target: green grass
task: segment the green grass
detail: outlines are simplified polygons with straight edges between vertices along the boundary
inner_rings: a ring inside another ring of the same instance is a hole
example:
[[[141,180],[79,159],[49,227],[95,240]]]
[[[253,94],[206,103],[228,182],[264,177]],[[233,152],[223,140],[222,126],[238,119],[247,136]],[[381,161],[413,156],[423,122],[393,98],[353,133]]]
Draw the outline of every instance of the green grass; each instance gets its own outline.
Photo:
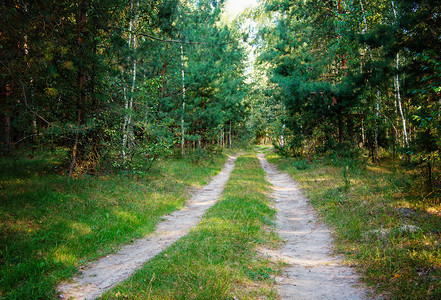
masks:
[[[218,156],[211,160],[196,164],[188,160],[169,159],[155,163],[148,176],[138,177],[109,174],[98,177],[81,177],[73,180],[68,184],[65,176],[55,175],[64,152],[51,153],[41,153],[32,159],[1,159],[0,164],[0,298],[15,299],[48,299],[56,297],[54,289],[60,281],[73,275],[83,263],[114,251],[121,245],[152,232],[162,216],[182,207],[189,196],[188,189],[206,184],[210,177],[221,169],[226,156]]]
[[[199,224],[185,237],[147,263],[129,279],[104,295],[102,299],[260,299],[278,299],[274,286],[274,281],[271,276],[279,270],[279,266],[262,257],[256,249],[259,246],[272,247],[281,241],[271,230],[275,213],[269,206],[267,195],[269,188],[257,159],[249,154],[238,158],[236,165],[222,197],[206,214]]]
[[[357,164],[353,161],[316,161],[312,163],[306,161],[282,158],[273,153],[267,156],[269,161],[278,165],[279,169],[288,173],[299,182],[303,190],[310,198],[312,204],[323,218],[335,229],[336,252],[345,255],[347,263],[356,266],[365,280],[377,293],[382,295],[387,299],[441,299],[441,207],[439,202],[424,199],[424,185],[413,171],[388,160],[377,166]],[[416,226],[414,231],[402,230],[407,225]]]

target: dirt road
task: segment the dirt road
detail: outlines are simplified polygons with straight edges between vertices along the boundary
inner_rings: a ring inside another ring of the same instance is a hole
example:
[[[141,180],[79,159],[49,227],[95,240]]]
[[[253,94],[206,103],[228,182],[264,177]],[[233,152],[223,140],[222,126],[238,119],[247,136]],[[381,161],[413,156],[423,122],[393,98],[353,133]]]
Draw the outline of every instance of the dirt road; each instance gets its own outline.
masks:
[[[273,197],[277,211],[277,223],[278,233],[286,242],[282,248],[276,251],[265,250],[266,254],[275,259],[284,260],[288,265],[282,276],[277,277],[278,291],[282,299],[366,299],[365,289],[359,284],[357,276],[353,269],[343,265],[332,253],[332,238],[330,230],[323,224],[317,221],[314,210],[308,203],[308,199],[303,195],[296,182],[289,175],[279,173],[275,167],[267,162],[262,153],[258,157],[263,168],[267,174],[267,179],[273,186]]]
[[[265,160],[264,155],[259,153],[258,157],[263,168],[267,174],[267,179],[273,186],[273,192],[272,196],[277,210],[277,228],[280,235],[286,242],[280,250],[265,250],[265,254],[276,260],[281,260],[289,264],[281,276],[276,278],[279,295],[283,299],[366,299],[366,291],[358,281],[356,273],[350,268],[343,265],[332,253],[332,238],[330,230],[323,224],[317,221],[314,211],[294,180],[286,174],[279,173],[276,168]],[[203,215],[220,197],[233,169],[237,155],[228,159],[222,171],[213,178],[211,182],[196,192],[185,208],[166,217],[166,220],[159,224],[154,234],[124,247],[116,254],[105,257],[91,264],[70,282],[65,282],[58,287],[63,299],[94,299],[130,276],[146,262],[187,234]]]

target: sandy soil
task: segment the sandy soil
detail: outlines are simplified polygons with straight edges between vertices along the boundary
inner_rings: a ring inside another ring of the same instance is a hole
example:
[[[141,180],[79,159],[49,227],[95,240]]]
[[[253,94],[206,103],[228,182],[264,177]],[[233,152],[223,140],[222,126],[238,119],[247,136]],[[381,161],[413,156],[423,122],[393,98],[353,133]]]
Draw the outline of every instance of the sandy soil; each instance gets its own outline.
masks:
[[[267,179],[273,186],[273,197],[277,211],[277,226],[279,234],[286,242],[280,250],[265,250],[264,254],[274,259],[282,260],[288,264],[282,275],[276,278],[278,292],[282,299],[366,299],[366,289],[359,283],[357,275],[354,270],[341,264],[340,260],[332,254],[333,240],[330,230],[323,224],[317,221],[313,208],[309,205],[308,200],[302,193],[296,182],[289,175],[279,173],[275,167],[266,161],[263,154],[259,154],[258,157],[263,168],[267,174]]]
[[[196,225],[201,217],[220,197],[233,169],[237,155],[229,158],[224,166],[223,170],[212,179],[212,181],[201,189],[196,191],[191,199],[184,209],[175,212],[165,217],[165,221],[158,224],[157,229],[151,236],[139,240],[132,244],[125,246],[116,254],[110,255],[92,263],[78,275],[74,277],[72,281],[63,283],[58,286],[58,291],[61,293],[60,298],[69,299],[95,299],[114,286],[118,283],[126,279],[138,269],[147,261],[155,256],[184,236]]]

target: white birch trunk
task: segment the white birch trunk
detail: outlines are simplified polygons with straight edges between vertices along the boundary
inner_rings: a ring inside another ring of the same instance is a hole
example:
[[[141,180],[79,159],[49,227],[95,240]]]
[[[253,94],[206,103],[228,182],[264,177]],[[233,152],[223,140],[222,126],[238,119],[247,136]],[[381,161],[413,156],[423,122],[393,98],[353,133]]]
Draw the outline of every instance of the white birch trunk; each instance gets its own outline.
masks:
[[[408,148],[409,146],[408,136],[407,131],[406,119],[403,111],[401,98],[400,87],[399,75],[397,72],[395,79],[395,83],[396,93],[398,108],[402,121],[403,131],[403,138],[405,147]],[[399,55],[397,52],[396,61],[396,65],[397,71],[398,73],[399,68],[399,64],[400,60]]]
[[[378,123],[379,119],[380,101],[380,92],[377,87],[376,109],[376,118],[375,137],[375,160],[377,159],[378,155],[378,147],[379,149],[378,142],[379,127]]]
[[[183,45],[184,44],[180,43],[181,65],[182,88],[182,105],[181,126],[181,155],[184,156],[185,154],[185,122],[184,115],[185,117],[186,96],[185,76],[185,72],[184,68],[185,66],[184,59],[184,54]],[[182,9],[181,2],[180,0],[178,1],[179,9],[179,19],[182,20]]]
[[[127,97],[127,93],[126,82],[124,82],[123,85],[123,90],[124,104],[125,112],[123,128],[122,154],[124,160],[125,162],[126,156],[125,150],[126,148],[127,144],[127,140],[128,132],[127,134],[128,124],[128,118],[129,120],[128,113],[129,101]],[[131,48],[132,38],[133,21],[130,17],[129,24],[129,34],[128,45],[129,49]],[[130,54],[127,58],[127,63],[131,62],[130,61]],[[131,2],[131,8],[130,6],[131,12],[133,9],[133,2]],[[125,81],[124,77],[123,75],[123,80]]]
[[[130,98],[128,108],[129,108],[127,124],[127,146],[132,148],[133,144],[133,134],[131,126],[132,116],[132,114],[134,95],[136,84],[136,74],[137,62],[135,58],[133,62],[132,77],[132,82]],[[134,48],[135,48],[137,44],[135,40],[134,41]]]
[[[126,159],[125,149],[131,146],[130,142],[133,137],[131,133],[131,126],[133,102],[134,97],[133,97],[136,85],[136,76],[137,62],[134,56],[132,64],[132,78],[130,93],[129,97],[127,97],[127,90],[125,84],[123,89],[126,114],[124,118],[123,132],[123,136],[122,153],[124,160]],[[131,49],[132,55],[136,50],[137,44],[137,40],[135,34],[131,32],[134,30],[137,25],[139,14],[138,10],[139,4],[139,0],[136,3],[136,7],[135,9],[132,1],[131,4],[131,10],[136,9],[135,17],[134,20],[130,18],[129,25],[129,49]],[[127,59],[127,61],[130,61],[130,55]]]
[[[184,55],[183,46],[181,42],[180,46],[181,58],[181,66],[182,86],[182,105],[181,126],[181,155],[184,156],[185,154],[185,128],[184,119],[185,113],[186,97],[185,76],[184,65],[185,67],[184,60]]]
[[[361,126],[362,134],[362,143],[364,147],[365,144],[365,134],[364,125],[364,121],[362,118],[362,124],[361,122],[362,128]]]
[[[128,119],[127,114],[125,114],[124,118],[123,129],[122,127],[123,132],[122,151],[122,155],[125,162],[126,157],[125,148],[126,148],[127,140],[127,127]],[[127,112],[128,108],[128,101],[126,93],[126,87],[124,82],[123,93],[124,100],[125,106],[124,104],[125,112]]]
[[[396,69],[397,73],[395,77],[395,81],[396,97],[398,105],[399,112],[402,120],[403,132],[403,138],[405,147],[408,148],[409,144],[407,132],[406,119],[403,112],[401,100],[400,85],[400,80],[398,72],[399,71],[400,57],[399,53],[397,51],[396,58]],[[397,20],[397,12],[395,6],[394,1],[392,1],[392,6],[394,14],[395,20],[396,22]]]
[[[269,139],[268,136],[268,128],[265,128],[265,136],[264,143],[265,145],[268,144]]]
[[[285,122],[286,116],[286,107],[287,106],[283,105],[283,119],[282,130],[280,138],[280,142],[281,148],[284,148],[285,144],[284,131],[285,133],[286,126]]]
[[[35,110],[34,106],[35,102],[35,95],[33,85],[33,78],[30,78],[29,82],[31,98],[31,104],[26,104],[28,109],[31,110],[32,116],[32,131],[33,137],[32,139],[34,143],[36,142],[37,138],[37,119]],[[25,56],[28,56],[29,54],[28,36],[26,34],[24,37],[24,50]],[[26,14],[28,12],[27,7],[25,7]],[[25,98],[24,100],[25,104],[27,102]]]
[[[232,127],[231,122],[230,120],[229,129],[229,148],[232,148]]]

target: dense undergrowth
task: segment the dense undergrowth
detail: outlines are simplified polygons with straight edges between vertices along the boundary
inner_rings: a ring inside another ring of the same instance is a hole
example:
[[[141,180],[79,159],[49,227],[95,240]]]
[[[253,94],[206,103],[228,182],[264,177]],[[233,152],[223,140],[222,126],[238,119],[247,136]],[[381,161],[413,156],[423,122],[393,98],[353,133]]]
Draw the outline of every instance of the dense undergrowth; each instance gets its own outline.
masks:
[[[142,176],[111,172],[100,176],[81,176],[67,183],[66,176],[56,175],[66,153],[60,150],[52,153],[44,152],[38,153],[32,158],[2,158],[0,162],[0,298],[11,299],[46,299],[55,297],[55,287],[60,281],[73,275],[82,263],[114,251],[123,243],[127,243],[152,231],[162,216],[182,207],[189,195],[188,188],[205,185],[209,178],[220,170],[225,159],[224,155],[217,155],[198,160],[192,156],[187,159],[169,159],[155,162],[146,175]]]
[[[277,164],[280,170],[287,172],[297,180],[319,213],[335,230],[336,252],[345,255],[348,264],[353,265],[361,272],[366,283],[386,299],[441,299],[441,208],[438,190],[428,192],[421,171],[401,165],[399,162],[389,159],[385,159],[376,165],[367,164],[358,160],[333,158],[310,161],[299,159],[283,158],[274,153],[267,155],[269,161]]]
[[[246,155],[238,158],[230,179],[220,200],[208,211],[199,224],[187,235],[158,256],[146,263],[142,269],[124,283],[109,291],[101,298],[106,299],[278,299],[274,286],[274,281],[271,276],[280,269],[278,265],[261,256],[256,250],[257,245],[270,247],[278,244],[280,240],[271,230],[275,213],[269,206],[269,201],[266,195],[269,187],[264,178],[264,173],[256,157]]]

